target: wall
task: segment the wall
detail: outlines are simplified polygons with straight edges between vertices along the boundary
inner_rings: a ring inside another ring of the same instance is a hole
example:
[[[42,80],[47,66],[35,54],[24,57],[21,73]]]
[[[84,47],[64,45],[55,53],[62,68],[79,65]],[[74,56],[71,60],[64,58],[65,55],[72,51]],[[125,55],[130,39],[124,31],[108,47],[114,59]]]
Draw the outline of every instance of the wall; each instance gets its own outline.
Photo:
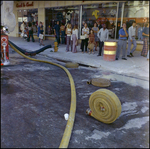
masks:
[[[18,16],[16,8],[16,2],[14,2],[13,12],[15,16],[16,21],[16,25],[14,31],[12,32],[10,32],[9,36],[18,37]]]

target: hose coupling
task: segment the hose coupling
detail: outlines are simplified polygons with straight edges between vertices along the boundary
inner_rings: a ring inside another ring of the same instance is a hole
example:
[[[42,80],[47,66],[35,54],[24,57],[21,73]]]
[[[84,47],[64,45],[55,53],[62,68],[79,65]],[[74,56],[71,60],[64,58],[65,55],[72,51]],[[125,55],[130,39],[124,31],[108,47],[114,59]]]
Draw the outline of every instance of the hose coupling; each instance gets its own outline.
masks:
[[[92,80],[88,81],[87,80],[87,84],[91,84]]]
[[[89,107],[86,111],[86,114],[90,116],[91,116],[92,112],[90,108]]]

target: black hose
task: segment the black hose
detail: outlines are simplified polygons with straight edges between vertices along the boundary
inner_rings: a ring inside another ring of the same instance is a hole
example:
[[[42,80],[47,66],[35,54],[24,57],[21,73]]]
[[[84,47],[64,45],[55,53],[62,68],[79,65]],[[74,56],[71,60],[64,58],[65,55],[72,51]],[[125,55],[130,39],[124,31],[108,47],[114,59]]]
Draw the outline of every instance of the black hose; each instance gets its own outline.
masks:
[[[38,50],[29,52],[30,51],[26,51],[22,49],[9,40],[8,41],[21,52],[26,55],[34,56],[35,55],[40,53],[41,52],[42,52],[47,49],[52,47],[53,46],[49,45],[43,47]]]

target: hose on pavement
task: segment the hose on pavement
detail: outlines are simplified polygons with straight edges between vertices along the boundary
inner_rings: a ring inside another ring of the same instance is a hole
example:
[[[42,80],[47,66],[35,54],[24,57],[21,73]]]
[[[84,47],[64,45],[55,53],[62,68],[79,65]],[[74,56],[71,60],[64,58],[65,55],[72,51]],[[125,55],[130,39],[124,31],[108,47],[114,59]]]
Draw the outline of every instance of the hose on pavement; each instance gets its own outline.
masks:
[[[107,79],[103,78],[94,78],[89,81],[87,81],[87,84],[91,84],[95,86],[102,87],[107,87],[111,85],[111,81]]]
[[[40,53],[41,52],[42,52],[47,49],[52,47],[53,46],[49,45],[43,47],[38,50],[34,51],[27,51],[22,49],[9,40],[9,43],[15,47],[21,52],[26,55],[35,56],[35,55]]]
[[[13,43],[9,41],[9,44],[11,47],[12,48],[18,53],[24,57],[31,60],[41,62],[47,63],[57,66],[61,68],[66,72],[68,76],[70,81],[71,91],[71,102],[69,115],[69,119],[68,119],[66,127],[61,141],[59,148],[67,148],[70,140],[72,130],[74,122],[76,109],[76,93],[74,81],[70,73],[64,66],[54,63],[48,61],[40,60],[32,58],[29,57],[24,54],[18,50],[18,48],[15,44],[11,44]],[[19,49],[21,49],[20,47]]]
[[[105,123],[109,124],[114,122],[119,116],[121,113],[121,104],[119,98],[111,91],[107,89],[99,89],[92,94],[89,99],[89,105],[90,109],[87,109],[86,112],[87,114],[104,123]]]

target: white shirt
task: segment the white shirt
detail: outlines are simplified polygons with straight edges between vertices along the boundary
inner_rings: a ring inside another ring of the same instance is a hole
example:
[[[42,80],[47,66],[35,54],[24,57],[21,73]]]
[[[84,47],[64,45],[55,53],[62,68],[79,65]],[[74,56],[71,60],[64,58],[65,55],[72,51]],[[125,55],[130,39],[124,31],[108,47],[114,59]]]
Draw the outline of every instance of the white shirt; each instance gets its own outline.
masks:
[[[105,31],[102,27],[98,32],[97,35],[101,42],[102,40],[103,42],[107,40],[108,40],[109,33],[108,29],[105,29]]]
[[[67,32],[71,32],[71,29],[69,28],[67,28]],[[71,35],[67,33],[67,36],[71,36]]]
[[[78,40],[78,29],[76,29],[74,30],[73,28],[72,33],[73,34],[75,34]]]
[[[86,29],[85,27],[82,29],[82,35],[84,35],[83,31],[84,32],[86,32],[86,34],[89,34],[89,28],[87,27]]]
[[[136,33],[136,27],[131,26],[131,28],[130,26],[128,30],[129,36],[130,41],[131,40],[133,35],[134,37]]]

